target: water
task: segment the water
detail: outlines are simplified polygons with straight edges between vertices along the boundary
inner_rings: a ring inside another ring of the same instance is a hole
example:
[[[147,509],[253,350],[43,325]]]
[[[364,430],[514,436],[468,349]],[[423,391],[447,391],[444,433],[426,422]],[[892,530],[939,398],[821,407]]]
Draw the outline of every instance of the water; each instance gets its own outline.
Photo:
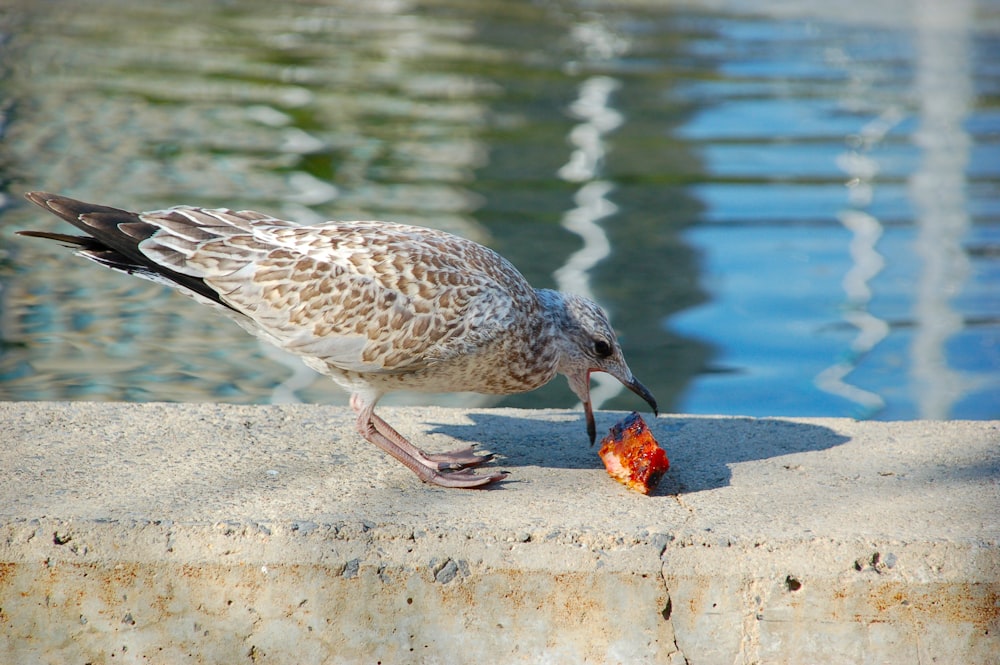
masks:
[[[656,8],[647,3],[409,2],[133,2],[94,0],[83,2],[11,2],[0,15],[3,130],[0,175],[8,199],[0,220],[0,400],[345,401],[331,384],[250,338],[234,325],[157,286],[117,275],[13,233],[16,228],[56,228],[59,223],[18,203],[22,190],[44,189],[138,210],[183,203],[258,209],[307,222],[331,218],[381,218],[445,228],[485,242],[511,259],[534,285],[590,293],[610,310],[633,369],[669,412],[888,418],[1000,418],[1000,4],[968,0],[837,4],[694,2]],[[396,396],[390,402],[572,407],[576,400],[560,378],[542,390],[509,398]],[[640,408],[633,395],[603,381],[594,387],[605,408]]]

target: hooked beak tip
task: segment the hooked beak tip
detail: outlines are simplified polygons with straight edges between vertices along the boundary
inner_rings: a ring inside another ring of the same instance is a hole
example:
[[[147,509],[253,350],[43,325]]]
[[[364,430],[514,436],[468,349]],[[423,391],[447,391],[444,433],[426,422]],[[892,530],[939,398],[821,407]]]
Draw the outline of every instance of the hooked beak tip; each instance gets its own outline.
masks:
[[[631,382],[625,384],[630,390],[642,398],[651,408],[655,416],[658,416],[658,407],[655,398],[649,390],[641,383],[636,379],[633,378]]]

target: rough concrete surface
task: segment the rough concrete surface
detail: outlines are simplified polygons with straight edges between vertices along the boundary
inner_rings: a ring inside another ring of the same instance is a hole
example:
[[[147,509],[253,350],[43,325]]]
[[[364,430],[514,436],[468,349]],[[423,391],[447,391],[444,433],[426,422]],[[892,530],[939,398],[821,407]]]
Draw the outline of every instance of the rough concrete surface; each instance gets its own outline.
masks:
[[[840,419],[766,419],[678,416],[646,417],[673,465],[653,497],[630,492],[607,476],[576,412],[385,408],[382,415],[427,450],[442,450],[476,442],[502,456],[494,465],[510,471],[509,480],[487,490],[450,490],[428,486],[355,435],[350,411],[334,407],[62,403],[0,403],[0,663],[705,663],[999,663],[1000,650],[1000,422],[858,422]],[[598,422],[603,433],[622,413],[601,413]]]

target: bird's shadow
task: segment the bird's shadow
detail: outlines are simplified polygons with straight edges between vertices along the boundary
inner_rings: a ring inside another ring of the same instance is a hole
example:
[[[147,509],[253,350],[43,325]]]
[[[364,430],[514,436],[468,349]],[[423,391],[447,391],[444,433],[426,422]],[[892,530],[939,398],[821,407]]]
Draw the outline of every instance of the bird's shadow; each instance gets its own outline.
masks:
[[[670,459],[670,469],[661,481],[656,493],[662,495],[685,494],[724,487],[730,484],[732,464],[830,448],[848,442],[849,438],[823,426],[775,418],[716,417],[706,416],[644,416],[645,422]],[[605,412],[598,415],[598,443],[589,446],[582,419],[553,418],[550,412],[540,412],[537,418],[493,412],[471,412],[467,415],[474,422],[466,425],[433,423],[431,432],[477,444],[497,455],[496,465],[500,467],[533,466],[572,469],[602,469],[603,465],[597,453],[601,438],[613,422],[625,414]]]

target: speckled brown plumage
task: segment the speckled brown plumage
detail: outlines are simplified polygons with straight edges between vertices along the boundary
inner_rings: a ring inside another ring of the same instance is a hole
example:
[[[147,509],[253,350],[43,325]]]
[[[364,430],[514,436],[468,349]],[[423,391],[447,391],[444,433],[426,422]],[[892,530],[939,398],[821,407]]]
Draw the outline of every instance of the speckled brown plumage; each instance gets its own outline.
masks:
[[[504,474],[477,475],[471,468],[491,458],[465,450],[431,456],[418,449],[374,414],[374,406],[383,394],[399,389],[433,392],[465,391],[506,394],[536,389],[561,372],[584,403],[591,441],[596,433],[588,395],[591,371],[608,371],[655,408],[655,400],[629,371],[604,311],[586,298],[533,288],[507,260],[480,244],[439,230],[382,222],[330,222],[305,227],[256,212],[180,207],[162,211],[135,213],[35,191],[26,198],[83,230],[84,236],[28,231],[21,234],[57,240],[73,247],[82,256],[112,269],[166,284],[226,314],[251,333],[293,353],[351,393],[360,433],[417,473],[425,481],[448,486],[473,487],[499,480]]]

